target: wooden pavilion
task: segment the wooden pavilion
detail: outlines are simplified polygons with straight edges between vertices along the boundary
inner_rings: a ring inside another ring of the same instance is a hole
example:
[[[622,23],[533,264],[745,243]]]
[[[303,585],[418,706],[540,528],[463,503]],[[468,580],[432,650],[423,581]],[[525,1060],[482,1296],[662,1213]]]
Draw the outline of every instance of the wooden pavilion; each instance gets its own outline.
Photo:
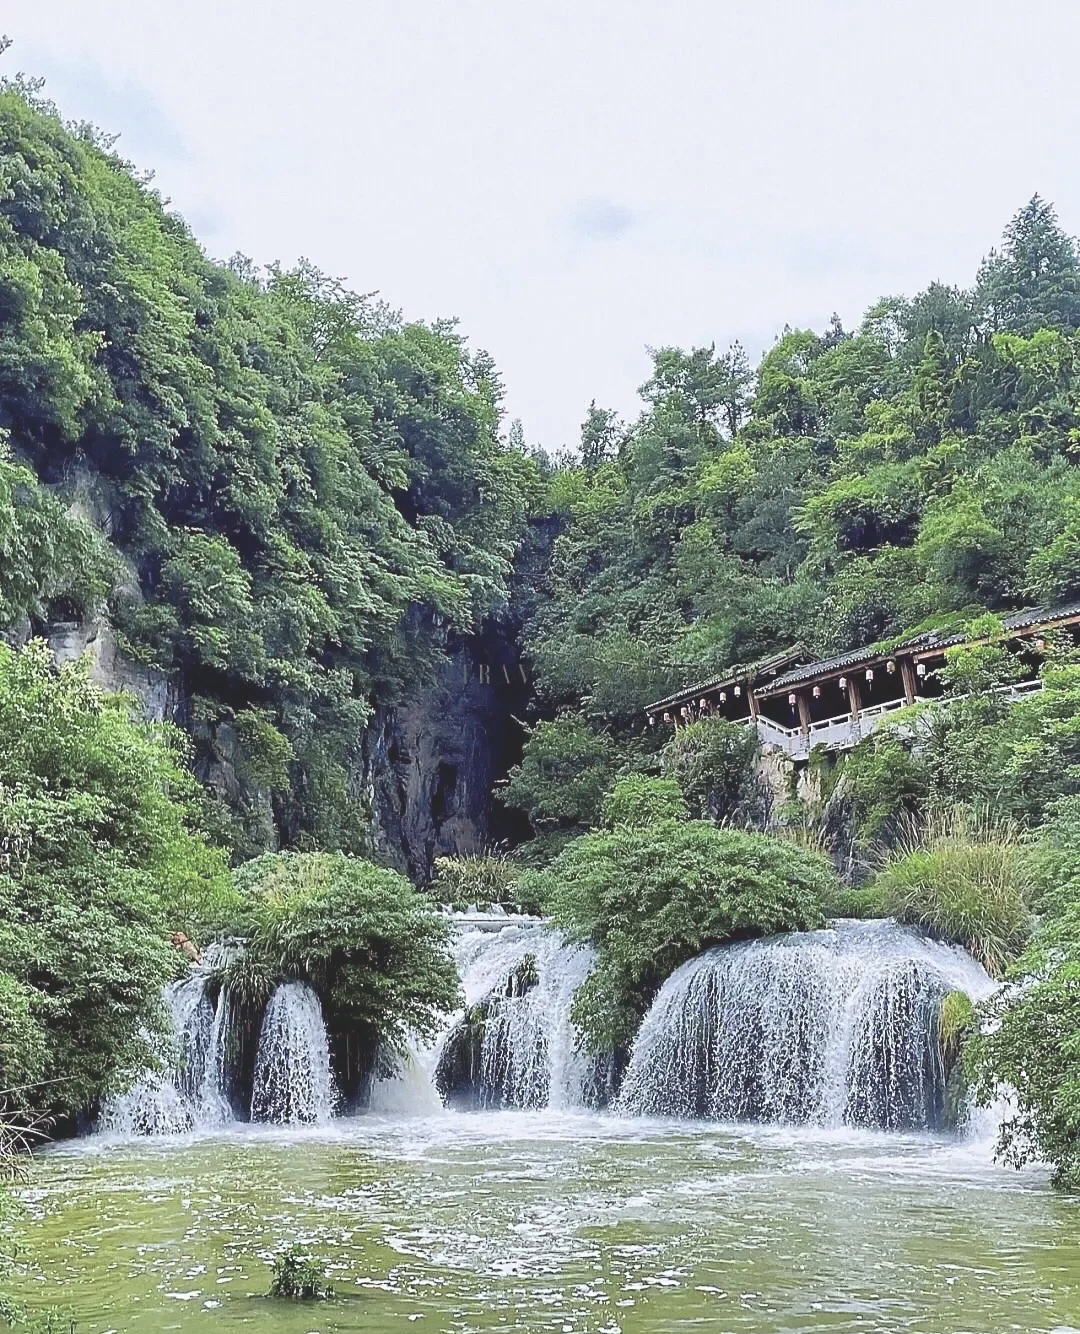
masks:
[[[963,631],[929,630],[884,648],[879,645],[862,648],[824,660],[814,660],[800,644],[759,662],[685,688],[647,706],[649,725],[682,725],[708,715],[756,726],[764,743],[778,746],[794,758],[806,758],[815,745],[842,750],[853,746],[886,716],[917,701],[942,697],[945,690],[936,670],[945,664],[947,650],[970,642]],[[1053,609],[1031,608],[1003,616],[1004,637],[1024,666],[1023,679],[1010,691],[1017,695],[1041,688],[1038,672],[1047,633],[1065,631],[1075,639],[1080,635],[1080,602]]]

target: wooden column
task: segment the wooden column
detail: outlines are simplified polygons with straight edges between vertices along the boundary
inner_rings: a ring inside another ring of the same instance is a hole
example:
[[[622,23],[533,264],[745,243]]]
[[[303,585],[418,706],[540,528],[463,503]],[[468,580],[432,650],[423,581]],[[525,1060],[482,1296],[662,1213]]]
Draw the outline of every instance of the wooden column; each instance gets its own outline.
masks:
[[[751,718],[756,721],[759,715],[758,704],[752,687],[748,685],[746,691],[746,696]]]
[[[801,729],[804,735],[808,734],[811,722],[810,708],[809,703],[804,692],[797,692],[797,703]]]
[[[900,661],[900,668],[905,698],[908,704],[915,702],[917,695],[917,680],[911,660],[903,657]]]
[[[860,717],[861,709],[861,700],[857,678],[853,675],[848,677],[848,688],[849,712],[852,719],[856,720]]]

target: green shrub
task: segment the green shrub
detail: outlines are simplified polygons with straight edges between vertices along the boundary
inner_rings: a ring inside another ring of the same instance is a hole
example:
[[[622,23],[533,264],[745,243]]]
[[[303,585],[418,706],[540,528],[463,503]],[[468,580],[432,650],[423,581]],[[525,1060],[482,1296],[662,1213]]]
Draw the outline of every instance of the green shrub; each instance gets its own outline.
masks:
[[[938,938],[964,946],[993,976],[1002,977],[1008,964],[1018,956],[1031,933],[1031,884],[1027,859],[1014,825],[976,820],[960,810],[920,826],[910,825],[875,877],[874,886],[886,910],[900,921],[921,927]]]
[[[823,924],[822,903],[834,895],[837,880],[827,860],[813,851],[766,836],[719,828],[704,822],[667,820],[641,828],[624,827],[587,834],[573,842],[545,873],[546,901],[553,919],[575,938],[591,940],[598,952],[597,966],[574,1000],[574,1018],[594,1049],[625,1045],[658,988],[677,966],[709,946],[730,939],[815,927]]]
[[[987,1106],[1006,1088],[1014,1110],[1002,1123],[997,1150],[1004,1161],[1018,1167],[1034,1159],[1051,1163],[1056,1186],[1080,1191],[1080,909],[1074,904],[1067,914],[1046,924],[1012,971],[1008,983],[981,1008],[981,1030],[969,1037],[964,1060],[972,1077],[978,1101]]]
[[[45,644],[33,643],[19,653],[0,645],[0,1089],[21,1089],[8,1100],[28,1113],[70,1115],[83,1109],[151,1058],[150,1040],[161,1027],[160,987],[174,975],[178,958],[167,942],[172,930],[191,933],[228,898],[225,862],[198,834],[199,787],[181,767],[185,752],[178,732],[132,721],[130,700],[104,694],[90,683],[83,663],[57,669]]]
[[[271,1283],[269,1295],[274,1298],[300,1300],[329,1300],[335,1296],[333,1287],[327,1282],[325,1264],[317,1258],[304,1254],[294,1245],[273,1260]]]
[[[516,890],[521,868],[503,854],[486,853],[456,857],[440,857],[435,859],[435,877],[429,889],[435,898],[457,910],[463,910],[472,906],[509,905],[516,902]]]
[[[608,829],[615,829],[619,827],[644,828],[666,820],[680,820],[688,816],[688,808],[678,783],[671,779],[662,779],[633,774],[618,780],[604,800],[601,823]]]
[[[542,833],[514,849],[511,855],[513,862],[525,872],[538,871],[547,867],[576,839],[582,836],[583,831],[579,829],[558,829]]]
[[[1069,796],[1056,801],[1040,827],[1028,854],[1028,868],[1031,879],[1033,907],[1039,912],[1051,917],[1061,916],[1074,902],[1080,902],[1080,796]]]
[[[893,728],[885,727],[862,741],[843,761],[838,782],[838,790],[850,805],[857,833],[864,840],[871,841],[889,833],[903,819],[912,817],[923,811],[929,795],[930,779],[925,762],[912,752],[910,739],[898,735]]]
[[[592,824],[599,815],[604,797],[615,776],[617,761],[614,744],[607,734],[593,730],[584,719],[567,715],[553,721],[537,723],[526,741],[522,762],[511,770],[508,783],[499,796],[506,804],[523,809],[537,828],[557,824]]]
[[[340,853],[271,853],[244,865],[234,875],[244,905],[233,929],[249,938],[243,968],[254,986],[265,985],[265,977],[306,979],[319,991],[332,1032],[347,1033],[370,1053],[380,1046],[403,1052],[411,1035],[431,1039],[439,1029],[444,1014],[457,1008],[459,978],[448,947],[449,925],[430,900],[398,873]]]
[[[757,819],[761,811],[761,797],[755,777],[755,763],[761,748],[757,733],[744,725],[707,717],[679,728],[660,754],[663,772],[678,783],[694,818],[743,821]]]

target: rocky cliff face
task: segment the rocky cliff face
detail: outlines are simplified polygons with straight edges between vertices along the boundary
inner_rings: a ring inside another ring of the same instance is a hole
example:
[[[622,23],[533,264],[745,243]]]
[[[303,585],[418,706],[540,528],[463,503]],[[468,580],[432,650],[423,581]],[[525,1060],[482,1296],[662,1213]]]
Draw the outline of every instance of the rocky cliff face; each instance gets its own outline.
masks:
[[[455,647],[436,680],[420,689],[403,707],[378,712],[368,730],[363,750],[363,781],[372,812],[376,851],[419,882],[430,878],[435,857],[475,854],[493,843],[522,836],[528,831],[492,796],[494,787],[520,755],[524,734],[518,719],[528,705],[528,690],[510,645],[497,632]]]
[[[494,843],[526,836],[528,827],[493,798],[493,788],[520,757],[524,733],[517,719],[528,709],[529,693],[511,644],[497,631],[454,647],[440,675],[398,708],[377,710],[363,738],[361,767],[354,778],[354,793],[371,809],[373,850],[382,858],[420,883],[430,879],[436,856],[477,853]],[[142,667],[121,655],[107,619],[54,623],[44,633],[59,663],[88,658],[92,678],[104,689],[132,695],[147,720],[187,723],[187,703],[181,686],[165,673]],[[195,772],[242,820],[252,845],[275,848],[278,842],[271,792],[252,785],[246,776],[240,740],[230,723],[193,725],[199,756]],[[19,643],[30,637],[28,623],[9,636]]]

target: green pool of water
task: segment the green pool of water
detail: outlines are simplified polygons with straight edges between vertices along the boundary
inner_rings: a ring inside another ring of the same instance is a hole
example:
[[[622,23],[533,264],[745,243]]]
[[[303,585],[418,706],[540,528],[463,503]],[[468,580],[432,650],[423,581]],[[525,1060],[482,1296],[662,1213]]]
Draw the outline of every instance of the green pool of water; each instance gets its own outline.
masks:
[[[277,1133],[248,1127],[210,1138],[165,1142],[77,1141],[40,1155],[26,1184],[18,1238],[29,1258],[17,1276],[16,1295],[35,1309],[63,1306],[77,1318],[79,1334],[260,1330],[270,1334],[333,1334],[337,1331],[558,1331],[562,1334],[692,1330],[731,1332],[918,1331],[933,1334],[1070,1331],[1080,1327],[1080,1206],[1051,1192],[1042,1173],[1019,1175],[991,1165],[986,1147],[925,1138],[662,1124],[550,1113],[498,1113],[405,1120],[358,1118],[322,1131]],[[325,1258],[339,1295],[332,1304],[292,1304],[265,1299],[271,1256],[294,1241]]]

